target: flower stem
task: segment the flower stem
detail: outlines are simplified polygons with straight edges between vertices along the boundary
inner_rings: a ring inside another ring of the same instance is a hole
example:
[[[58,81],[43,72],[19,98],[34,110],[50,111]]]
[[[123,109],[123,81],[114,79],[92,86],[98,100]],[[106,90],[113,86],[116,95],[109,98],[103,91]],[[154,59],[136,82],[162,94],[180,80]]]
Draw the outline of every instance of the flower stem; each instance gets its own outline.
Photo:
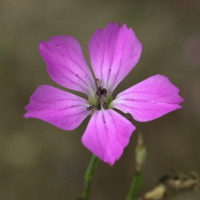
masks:
[[[85,179],[84,183],[84,187],[83,198],[86,200],[90,199],[89,198],[90,188],[92,178],[95,171],[99,162],[99,158],[93,154],[93,155],[90,162],[88,166],[84,177]]]
[[[146,157],[146,146],[145,148],[144,143],[141,132],[140,134],[139,132],[137,144],[135,149],[136,159],[135,175],[134,175],[128,194],[126,200],[135,200],[137,192],[141,185],[143,176],[142,172],[142,168],[144,164]]]
[[[142,177],[143,177],[141,170],[140,172],[136,172],[134,177],[133,178],[128,194],[126,200],[135,200],[136,195],[140,186],[141,186],[142,181]]]

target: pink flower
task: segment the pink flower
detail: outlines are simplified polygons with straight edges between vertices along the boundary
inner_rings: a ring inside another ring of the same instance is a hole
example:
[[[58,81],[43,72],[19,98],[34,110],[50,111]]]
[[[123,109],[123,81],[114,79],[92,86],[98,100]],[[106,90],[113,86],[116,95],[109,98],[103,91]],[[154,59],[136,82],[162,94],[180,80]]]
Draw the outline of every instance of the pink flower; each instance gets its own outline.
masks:
[[[102,160],[112,165],[120,158],[125,147],[129,142],[130,137],[132,133],[136,128],[130,121],[112,109],[117,108],[125,113],[130,113],[135,120],[144,122],[158,118],[165,114],[182,107],[178,104],[184,101],[178,94],[180,90],[171,83],[167,77],[158,74],[143,81],[118,94],[113,101],[112,94],[117,85],[121,82],[137,63],[140,57],[142,49],[142,45],[131,28],[128,29],[125,23],[120,29],[120,23],[114,25],[111,21],[104,30],[99,28],[89,41],[89,51],[91,63],[97,82],[98,87],[86,62],[79,42],[73,36],[57,36],[51,37],[49,42],[40,42],[39,47],[40,54],[46,63],[47,70],[51,78],[60,85],[67,88],[85,93],[88,97],[88,100],[82,98],[68,92],[46,85],[39,86],[30,99],[30,103],[26,107],[27,113],[23,116],[26,118],[32,117],[40,119],[60,128],[66,130],[72,130],[78,127],[87,116],[91,114],[91,118],[85,132],[82,137],[82,144]]]

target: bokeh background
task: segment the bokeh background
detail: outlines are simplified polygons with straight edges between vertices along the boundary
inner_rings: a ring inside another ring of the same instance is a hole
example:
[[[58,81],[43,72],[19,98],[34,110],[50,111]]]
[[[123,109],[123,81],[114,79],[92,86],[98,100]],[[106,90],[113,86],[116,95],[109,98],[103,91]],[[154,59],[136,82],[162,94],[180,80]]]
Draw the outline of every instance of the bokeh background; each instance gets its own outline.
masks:
[[[142,131],[148,151],[148,156],[144,169],[144,181],[139,193],[141,195],[155,186],[159,177],[173,169],[185,172],[196,171],[200,173],[200,57],[200,0],[184,1],[180,0],[154,1],[149,0],[135,1],[104,0],[100,1],[86,0],[46,0],[42,1],[38,0],[0,0],[0,103],[1,107],[0,124],[0,199],[7,200],[73,200],[82,194],[84,173],[91,157],[91,153],[83,146],[80,140],[88,122],[89,117],[74,131],[66,132],[40,120],[23,118],[24,108],[28,103],[31,95],[39,85],[47,84],[62,88],[51,80],[45,68],[45,64],[38,51],[38,41],[48,41],[50,36],[71,35],[77,38],[81,44],[89,65],[88,43],[91,36],[98,28],[105,28],[110,21],[123,23],[132,28],[143,45],[143,51],[140,61],[127,77],[121,82],[115,91],[115,95],[119,92],[155,74],[162,74],[168,77],[181,90],[180,95],[186,100],[182,104],[183,108],[168,114],[156,120],[147,123],[133,122],[137,129],[133,134],[130,142],[120,160],[112,167],[105,163],[101,162],[94,176],[91,193],[91,200],[124,200],[134,172],[134,152],[138,132]],[[199,199],[199,195],[193,191],[170,198],[174,200]]]

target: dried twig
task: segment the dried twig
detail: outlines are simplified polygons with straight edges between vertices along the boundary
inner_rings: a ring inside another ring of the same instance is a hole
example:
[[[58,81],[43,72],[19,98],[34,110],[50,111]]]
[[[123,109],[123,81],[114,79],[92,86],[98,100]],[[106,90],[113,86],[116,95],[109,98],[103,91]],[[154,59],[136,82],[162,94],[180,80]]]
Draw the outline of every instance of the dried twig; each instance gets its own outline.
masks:
[[[154,189],[149,192],[148,192],[143,196],[136,200],[161,200],[167,197],[173,196],[178,194],[181,193],[189,191],[193,189],[197,189],[197,186],[198,188],[200,182],[198,173],[194,172],[190,172],[189,174],[185,174],[180,172],[172,172],[168,175],[165,175],[159,180],[160,184],[154,188]]]

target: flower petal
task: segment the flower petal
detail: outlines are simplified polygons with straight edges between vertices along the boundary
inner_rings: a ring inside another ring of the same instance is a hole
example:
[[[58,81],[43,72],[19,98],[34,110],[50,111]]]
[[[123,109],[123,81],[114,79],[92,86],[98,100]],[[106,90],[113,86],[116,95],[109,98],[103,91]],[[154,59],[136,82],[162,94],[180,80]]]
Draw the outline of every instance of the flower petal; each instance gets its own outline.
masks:
[[[167,77],[158,74],[147,79],[133,86],[117,95],[116,99],[111,103],[112,107],[116,108],[126,113],[130,113],[135,120],[144,122],[152,120],[158,118],[167,113],[182,107],[178,104],[184,101],[183,98],[178,95],[179,90],[176,86],[171,83]]]
[[[142,49],[142,45],[131,28],[128,29],[125,23],[120,29],[120,24],[118,23],[114,25],[111,21],[104,30],[99,28],[90,40],[89,46],[89,50],[91,62],[96,78],[102,81],[103,87],[107,89],[111,94],[116,87],[132,69],[137,63],[140,57]]]
[[[70,89],[79,91],[90,95],[90,93],[96,89],[94,81],[92,75],[88,66],[86,62],[80,45],[78,41],[74,37],[65,35],[63,36],[57,36],[51,37],[49,42],[40,42],[39,46],[39,50],[42,57],[46,63],[47,70],[50,76],[54,81],[62,86]]]
[[[91,119],[83,136],[82,137],[82,142],[86,148],[87,148],[102,160],[112,165],[114,164],[115,160],[118,160],[121,156],[125,147],[129,143],[129,139],[133,131],[136,129],[131,122],[110,108],[109,110],[103,110],[97,111],[93,114]]]
[[[46,85],[42,85],[37,88],[37,89],[33,94],[30,99],[30,103],[26,106],[27,113],[23,117],[27,118],[31,117],[40,119],[49,123],[59,128],[66,130],[72,130],[78,127],[86,117],[90,114],[91,114],[91,111],[87,111],[88,102],[84,99],[75,95],[53,87],[51,86]]]

